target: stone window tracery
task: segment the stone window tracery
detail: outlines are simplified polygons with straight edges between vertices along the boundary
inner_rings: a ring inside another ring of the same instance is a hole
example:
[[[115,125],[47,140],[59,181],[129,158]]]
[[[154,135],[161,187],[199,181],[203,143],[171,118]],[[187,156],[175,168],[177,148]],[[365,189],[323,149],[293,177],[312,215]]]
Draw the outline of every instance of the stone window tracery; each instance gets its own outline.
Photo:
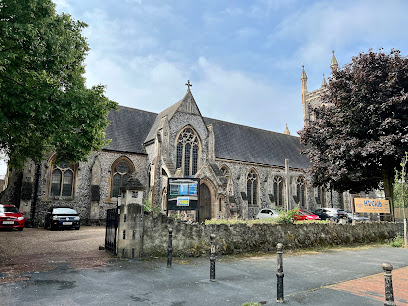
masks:
[[[54,197],[72,197],[73,193],[73,189],[74,173],[75,165],[66,162],[62,162],[58,164],[55,164],[55,157],[52,168],[51,179],[51,190],[50,194]]]
[[[275,176],[273,180],[273,186],[274,196],[275,202],[277,206],[283,206],[283,189],[284,191],[283,184],[283,178],[279,176]]]
[[[257,197],[258,199],[258,176],[254,169],[251,169],[247,176],[247,191],[248,205],[255,206],[256,206],[258,202]]]
[[[198,164],[200,153],[200,149],[198,136],[192,128],[186,127],[180,134],[177,140],[176,155],[176,168],[181,168],[184,176],[192,176],[196,174],[198,170]]]
[[[123,157],[121,157],[114,162],[112,166],[111,173],[111,197],[115,198],[119,196],[120,194],[120,189],[127,181],[130,177],[130,176],[134,171],[134,167],[132,163],[127,158]]]
[[[305,208],[306,204],[306,199],[305,184],[305,180],[303,176],[301,176],[297,178],[296,183],[297,190],[297,194],[299,201],[299,205],[303,208]]]

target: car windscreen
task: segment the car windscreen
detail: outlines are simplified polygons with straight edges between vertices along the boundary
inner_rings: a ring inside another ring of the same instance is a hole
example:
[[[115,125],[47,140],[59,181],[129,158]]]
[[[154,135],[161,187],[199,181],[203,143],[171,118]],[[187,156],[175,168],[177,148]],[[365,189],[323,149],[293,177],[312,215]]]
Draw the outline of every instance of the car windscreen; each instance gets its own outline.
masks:
[[[54,208],[53,210],[53,214],[60,215],[77,215],[77,214],[76,210],[69,208]]]
[[[12,206],[0,206],[0,213],[18,213],[18,209],[16,207]]]

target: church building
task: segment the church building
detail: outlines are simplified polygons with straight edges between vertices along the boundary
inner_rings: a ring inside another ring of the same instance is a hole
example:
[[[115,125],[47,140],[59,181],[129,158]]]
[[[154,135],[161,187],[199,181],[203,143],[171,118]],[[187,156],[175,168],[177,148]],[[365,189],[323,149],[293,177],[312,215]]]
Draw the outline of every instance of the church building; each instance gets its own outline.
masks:
[[[261,208],[268,207],[286,210],[297,207],[310,210],[320,207],[348,207],[347,195],[339,194],[312,187],[307,179],[306,169],[311,166],[307,156],[300,154],[301,145],[299,137],[291,135],[287,127],[283,134],[214,119],[203,117],[194,98],[188,80],[186,93],[182,99],[158,114],[142,110],[119,106],[117,111],[111,111],[108,116],[110,123],[106,130],[106,138],[112,141],[100,151],[91,153],[87,162],[55,164],[56,154],[50,154],[38,165],[28,161],[22,173],[9,168],[7,178],[7,188],[0,196],[0,201],[14,204],[38,225],[42,224],[46,210],[52,206],[68,206],[77,210],[85,223],[98,223],[106,219],[106,209],[116,207],[121,188],[131,176],[138,181],[143,192],[143,202],[158,207],[165,213],[167,209],[167,187],[169,178],[195,177],[200,179],[199,193],[200,197],[200,222],[206,219],[236,217],[246,219],[254,218]],[[311,93],[307,91],[307,77],[303,67],[301,78],[302,88],[301,92],[305,126],[312,119],[310,108],[318,103],[319,91],[324,90],[325,79],[320,90]]]

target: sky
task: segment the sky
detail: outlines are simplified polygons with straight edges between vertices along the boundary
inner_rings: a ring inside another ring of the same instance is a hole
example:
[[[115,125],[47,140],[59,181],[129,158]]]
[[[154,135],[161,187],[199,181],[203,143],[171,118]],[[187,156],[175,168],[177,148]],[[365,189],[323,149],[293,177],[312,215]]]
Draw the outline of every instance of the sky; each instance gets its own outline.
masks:
[[[350,62],[352,57],[372,49],[377,52],[382,47],[387,54],[392,48],[401,50],[403,56],[408,54],[408,1],[358,0],[327,1],[281,0],[239,0],[231,1],[217,0],[173,1],[135,0],[55,0],[57,12],[70,14],[74,19],[83,21],[89,25],[83,32],[91,49],[86,59],[86,78],[88,87],[99,84],[106,85],[106,95],[121,105],[158,113],[180,100],[188,89],[184,84],[189,80],[193,85],[191,90],[203,116],[282,133],[287,123],[292,135],[302,129],[303,117],[300,95],[301,89],[300,77],[303,63],[307,74],[309,92],[321,86],[323,75],[330,76],[330,65],[333,49],[340,67]],[[5,173],[4,161],[0,166],[0,176]]]

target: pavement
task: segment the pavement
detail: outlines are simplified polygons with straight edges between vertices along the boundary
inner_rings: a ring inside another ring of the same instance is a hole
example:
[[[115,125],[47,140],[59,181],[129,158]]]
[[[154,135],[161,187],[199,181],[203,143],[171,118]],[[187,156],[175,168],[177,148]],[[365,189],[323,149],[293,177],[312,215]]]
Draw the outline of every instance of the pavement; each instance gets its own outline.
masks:
[[[246,302],[257,302],[267,305],[276,305],[276,256],[272,254],[267,256],[243,257],[218,256],[216,266],[216,282],[209,281],[209,258],[175,259],[171,268],[166,268],[166,258],[158,258],[143,260],[127,260],[111,259],[103,265],[84,267],[73,267],[68,261],[54,262],[52,269],[24,272],[18,277],[0,285],[0,305],[168,305],[174,306],[195,305],[241,305]],[[384,305],[384,281],[381,264],[389,261],[393,266],[393,282],[396,305],[408,305],[408,249],[379,246],[364,248],[335,250],[289,255],[284,254],[284,281],[285,305]]]

